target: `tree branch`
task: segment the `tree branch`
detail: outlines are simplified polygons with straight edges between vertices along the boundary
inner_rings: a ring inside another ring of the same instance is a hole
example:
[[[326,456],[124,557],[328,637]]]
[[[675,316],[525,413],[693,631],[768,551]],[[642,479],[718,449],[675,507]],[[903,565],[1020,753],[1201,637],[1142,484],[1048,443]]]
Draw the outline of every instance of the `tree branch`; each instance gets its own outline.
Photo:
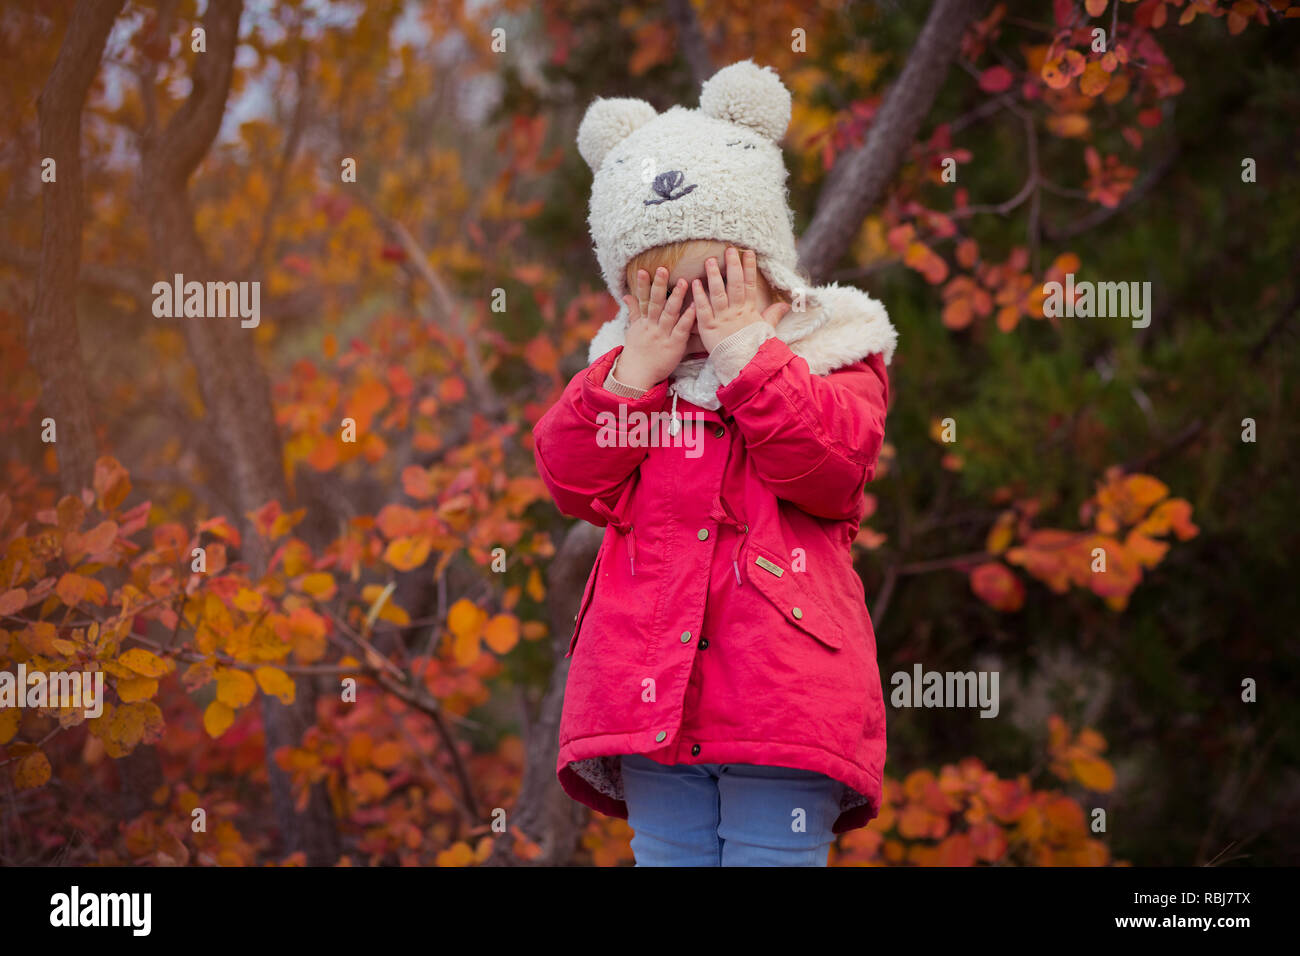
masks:
[[[715,71],[706,40],[691,0],[666,0],[668,18],[675,28],[679,47],[691,71],[692,76],[697,86],[701,85],[712,76]]]
[[[821,192],[814,216],[799,245],[800,262],[815,283],[823,280],[842,256],[871,208],[880,200],[913,142],[935,99],[959,47],[961,37],[984,0],[936,0],[905,66],[886,96],[862,146],[839,156]]]

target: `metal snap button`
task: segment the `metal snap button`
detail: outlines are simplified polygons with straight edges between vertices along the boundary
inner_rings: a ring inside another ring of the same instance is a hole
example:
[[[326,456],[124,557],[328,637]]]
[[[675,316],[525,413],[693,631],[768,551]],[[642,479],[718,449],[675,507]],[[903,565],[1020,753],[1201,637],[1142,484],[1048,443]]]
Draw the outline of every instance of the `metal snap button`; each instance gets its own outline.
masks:
[[[709,535],[708,529],[701,528],[697,533],[697,537],[701,542],[707,539]]]
[[[657,742],[663,742],[666,738],[666,732],[660,731],[655,738]]]
[[[684,631],[681,635],[680,639],[683,644],[687,643],[691,640],[691,636],[692,636],[690,631]]]
[[[802,609],[796,606],[792,610],[793,616],[797,619],[802,619],[803,615]]]
[[[701,751],[700,745],[696,744],[692,746],[691,752],[692,756],[697,756]]]
[[[705,649],[709,646],[709,642],[707,638],[704,638],[699,641],[698,645],[700,649]]]
[[[714,430],[714,437],[720,439],[724,437],[725,433],[725,428],[720,425]]]

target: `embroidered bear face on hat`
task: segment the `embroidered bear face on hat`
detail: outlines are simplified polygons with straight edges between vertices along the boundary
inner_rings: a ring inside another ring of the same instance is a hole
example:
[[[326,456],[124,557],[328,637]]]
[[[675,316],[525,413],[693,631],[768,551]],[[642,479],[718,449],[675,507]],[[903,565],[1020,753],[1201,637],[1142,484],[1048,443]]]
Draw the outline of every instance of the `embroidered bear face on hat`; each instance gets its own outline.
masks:
[[[787,172],[779,143],[790,121],[791,96],[775,72],[746,60],[724,67],[703,85],[698,110],[676,106],[660,114],[645,100],[630,98],[599,98],[588,109],[578,129],[578,149],[594,173],[588,222],[606,286],[617,300],[627,292],[626,265],[633,257],[652,247],[677,241],[705,239],[729,242],[756,250],[757,263],[771,285],[792,294],[805,285],[796,271],[797,257],[786,186]]]

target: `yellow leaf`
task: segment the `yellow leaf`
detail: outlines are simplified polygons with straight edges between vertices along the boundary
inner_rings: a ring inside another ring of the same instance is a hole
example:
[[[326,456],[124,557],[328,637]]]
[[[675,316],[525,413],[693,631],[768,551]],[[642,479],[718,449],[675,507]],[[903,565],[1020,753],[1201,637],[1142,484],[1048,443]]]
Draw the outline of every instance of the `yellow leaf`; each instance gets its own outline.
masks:
[[[458,666],[469,667],[478,658],[480,651],[480,639],[478,633],[468,634],[456,634],[453,644],[453,656]]]
[[[204,713],[204,726],[207,733],[214,738],[220,737],[231,725],[234,719],[234,712],[231,708],[216,699],[209,704]]]
[[[410,616],[406,611],[397,605],[388,596],[379,609],[375,618],[402,626],[408,626],[410,622]],[[377,601],[387,588],[378,585],[367,585],[362,592],[362,601],[371,606],[372,612]]]
[[[173,665],[170,661],[142,648],[132,648],[118,657],[117,662],[144,677],[157,678],[171,671]]]
[[[1016,528],[1016,515],[1014,511],[1004,511],[999,517],[987,536],[986,543],[986,550],[992,554],[1000,554],[1008,548],[1014,539]]]
[[[136,677],[128,679],[119,679],[116,683],[116,689],[121,702],[131,702],[151,699],[156,694],[158,687],[158,681],[152,678],[140,677]]]
[[[15,707],[0,709],[0,745],[6,744],[13,739],[19,728],[21,717],[21,710]]]
[[[296,689],[293,681],[286,672],[278,668],[267,666],[257,667],[254,673],[257,683],[265,693],[275,696],[285,705],[294,703]]]
[[[261,610],[263,603],[263,599],[260,593],[241,587],[233,598],[235,606],[246,613],[254,614]]]
[[[230,668],[220,671],[217,675],[217,700],[231,708],[240,708],[251,702],[256,693],[256,684],[253,678],[244,670]]]
[[[42,751],[38,750],[21,759],[14,773],[14,782],[18,789],[31,789],[42,786],[49,781],[51,774],[51,767],[48,759]]]
[[[336,594],[336,582],[331,574],[324,572],[315,572],[304,576],[298,583],[298,587],[306,593],[319,600],[328,600]]]

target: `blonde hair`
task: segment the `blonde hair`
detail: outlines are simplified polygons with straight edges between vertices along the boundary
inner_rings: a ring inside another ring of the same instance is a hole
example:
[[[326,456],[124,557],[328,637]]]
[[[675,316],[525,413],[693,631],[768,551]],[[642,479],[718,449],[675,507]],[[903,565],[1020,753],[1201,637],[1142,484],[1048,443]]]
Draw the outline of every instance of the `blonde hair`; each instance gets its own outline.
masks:
[[[656,269],[662,266],[671,271],[687,254],[691,245],[698,243],[709,243],[716,240],[699,240],[676,241],[650,248],[636,255],[627,265],[625,272],[625,280],[629,289],[635,288],[635,278],[638,271],[644,268],[652,277]],[[758,272],[759,280],[773,299],[792,304],[789,293],[772,285],[760,268]],[[733,243],[742,252],[747,248]]]

